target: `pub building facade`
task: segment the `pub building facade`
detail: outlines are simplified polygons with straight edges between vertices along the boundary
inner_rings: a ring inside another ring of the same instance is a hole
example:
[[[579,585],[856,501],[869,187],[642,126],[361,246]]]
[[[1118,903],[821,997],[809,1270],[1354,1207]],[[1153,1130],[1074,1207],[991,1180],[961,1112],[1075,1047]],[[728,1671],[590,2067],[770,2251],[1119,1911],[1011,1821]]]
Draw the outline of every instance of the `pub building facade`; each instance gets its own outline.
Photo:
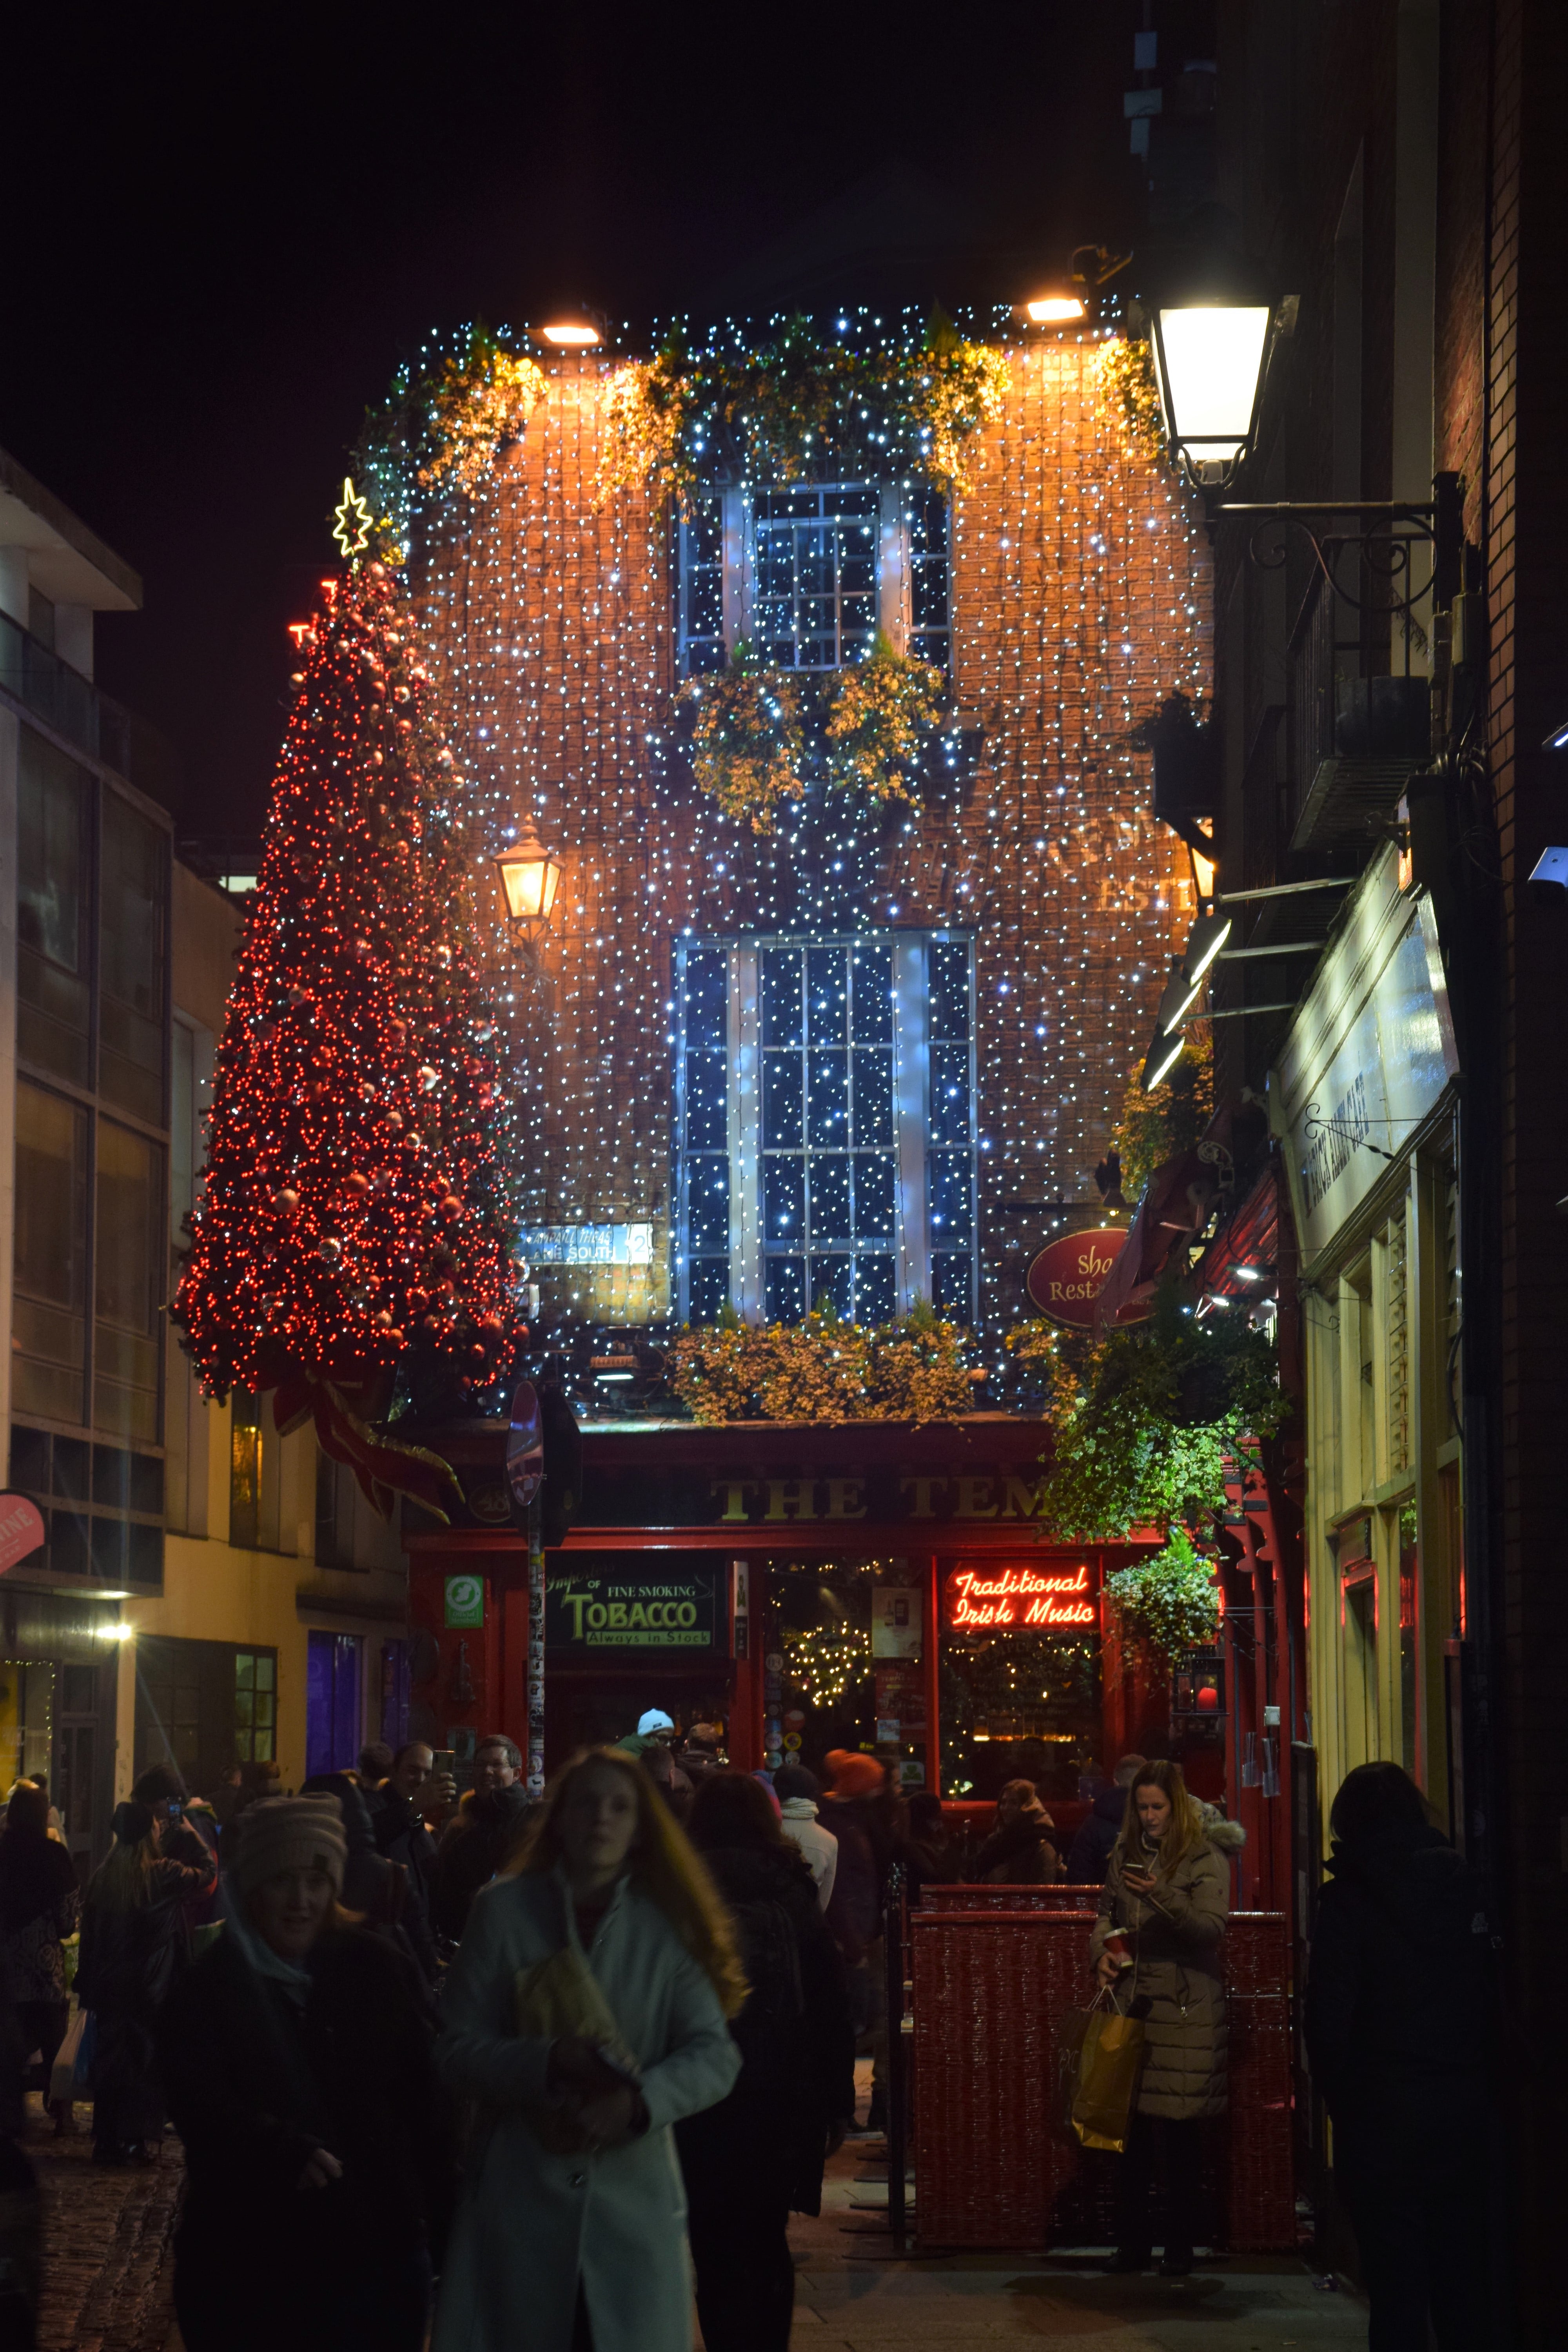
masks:
[[[519,1109],[534,1359],[562,1369],[582,1433],[581,1487],[565,1537],[547,1552],[545,1756],[631,1731],[647,1706],[722,1726],[738,1763],[862,1745],[897,1758],[905,1784],[978,1799],[1020,1770],[1061,1800],[1141,1733],[1170,1738],[1169,1703],[1125,1672],[1103,1623],[1102,1579],[1127,1549],[1047,1543],[1037,1516],[1048,1430],[1003,1346],[1042,1247],[1077,1224],[1104,1227],[1094,1180],[1173,953],[1197,912],[1188,853],[1150,814],[1148,762],[1131,737],[1170,693],[1205,690],[1209,550],[1194,501],[1163,457],[1132,443],[1107,328],[1037,332],[1002,316],[970,329],[1004,353],[998,411],[964,445],[965,485],[950,493],[900,462],[841,453],[790,482],[746,478],[731,449],[679,509],[611,475],[619,352],[539,349],[544,396],[458,521],[418,537],[409,573],[458,766],[501,845],[531,837],[560,875],[551,910],[521,950],[496,926],[511,1080]],[[822,1301],[858,1325],[892,1323],[925,1303],[974,1336],[973,1410],[948,1423],[697,1425],[676,1416],[667,1350],[683,1326],[797,1323]],[[764,832],[719,808],[692,764],[692,716],[742,644],[791,678],[810,735],[825,695],[881,645],[940,672],[947,716],[905,798],[876,803],[808,777]],[[410,1727],[464,1758],[479,1730],[526,1726],[527,1571],[503,1490],[501,1423],[431,1431],[463,1478],[468,1502],[448,1530],[410,1518]],[[845,313],[819,325],[852,342],[921,336],[923,324]],[[778,323],[721,331],[764,343]]]

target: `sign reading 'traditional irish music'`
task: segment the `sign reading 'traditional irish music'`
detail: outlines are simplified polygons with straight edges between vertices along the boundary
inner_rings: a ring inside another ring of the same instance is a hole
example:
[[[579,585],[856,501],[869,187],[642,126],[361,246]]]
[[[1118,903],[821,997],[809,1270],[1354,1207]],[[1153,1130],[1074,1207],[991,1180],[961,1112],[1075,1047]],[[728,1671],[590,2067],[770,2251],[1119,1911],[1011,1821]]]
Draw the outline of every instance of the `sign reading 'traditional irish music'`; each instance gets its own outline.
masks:
[[[1087,1561],[1049,1572],[1025,1567],[965,1566],[953,1570],[946,1580],[948,1622],[955,1630],[1053,1631],[1095,1627],[1100,1617]]]

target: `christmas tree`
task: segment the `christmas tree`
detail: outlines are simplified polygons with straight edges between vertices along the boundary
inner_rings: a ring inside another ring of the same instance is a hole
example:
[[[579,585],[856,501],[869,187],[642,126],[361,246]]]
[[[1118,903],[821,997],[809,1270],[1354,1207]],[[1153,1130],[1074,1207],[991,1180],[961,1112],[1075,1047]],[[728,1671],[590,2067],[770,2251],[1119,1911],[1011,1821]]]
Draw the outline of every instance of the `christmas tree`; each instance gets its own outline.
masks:
[[[272,1390],[279,1429],[312,1413],[327,1450],[353,1463],[368,1490],[396,1486],[428,1496],[429,1475],[406,1475],[365,1424],[384,1416],[394,1391],[458,1411],[505,1377],[517,1342],[510,1257],[509,1110],[494,1056],[495,1024],[480,987],[479,934],[452,755],[439,737],[431,687],[391,572],[371,561],[323,583],[323,610],[295,631],[302,663],[272,793],[261,861],[216,1063],[205,1185],[173,1314],[209,1393]]]

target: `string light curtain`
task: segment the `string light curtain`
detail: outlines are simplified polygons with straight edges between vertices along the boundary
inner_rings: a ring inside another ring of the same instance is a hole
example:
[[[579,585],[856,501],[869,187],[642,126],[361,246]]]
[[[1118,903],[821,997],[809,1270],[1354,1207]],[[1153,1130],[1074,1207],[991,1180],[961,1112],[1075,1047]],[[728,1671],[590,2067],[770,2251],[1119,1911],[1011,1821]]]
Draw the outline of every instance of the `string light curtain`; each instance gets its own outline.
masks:
[[[615,355],[554,354],[543,362],[544,396],[476,494],[416,539],[414,583],[454,742],[492,846],[531,821],[564,866],[548,947],[554,1006],[515,973],[505,982],[525,1216],[542,1223],[654,1223],[653,1265],[612,1291],[583,1274],[560,1301],[592,1321],[656,1318],[669,1311],[671,950],[676,940],[763,931],[805,937],[892,926],[963,927],[975,935],[980,1114],[982,1325],[991,1337],[1023,1311],[1016,1218],[998,1215],[1002,1200],[1092,1197],[1090,1172],[1112,1129],[1131,1053],[1151,1021],[1171,950],[1194,913],[1184,855],[1149,813],[1147,759],[1128,746],[1129,730],[1173,690],[1205,695],[1209,673],[1207,552],[1193,499],[1159,457],[1134,448],[1100,333],[1010,347],[1003,413],[967,448],[971,493],[954,502],[952,528],[952,695],[970,757],[941,771],[919,805],[866,810],[847,795],[818,794],[761,839],[698,791],[679,739],[673,565],[679,532],[637,486],[602,489]],[[498,913],[497,969],[510,969]],[[858,315],[857,332],[893,331]]]

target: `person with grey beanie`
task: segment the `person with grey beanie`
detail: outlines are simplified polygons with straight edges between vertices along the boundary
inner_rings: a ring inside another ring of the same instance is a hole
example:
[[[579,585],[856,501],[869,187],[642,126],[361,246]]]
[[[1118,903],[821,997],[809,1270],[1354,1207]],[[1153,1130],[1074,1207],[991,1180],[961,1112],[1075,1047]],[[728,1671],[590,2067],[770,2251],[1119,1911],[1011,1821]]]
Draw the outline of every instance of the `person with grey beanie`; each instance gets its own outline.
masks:
[[[799,1849],[811,1870],[820,1907],[826,1912],[831,1900],[838,1860],[838,1840],[818,1820],[817,1808],[820,1788],[814,1773],[797,1763],[785,1763],[776,1769],[773,1776],[773,1790],[780,1804],[782,1831]]]
[[[242,1816],[228,1877],[232,1909],[223,1935],[191,1969],[163,2013],[161,2049],[171,2112],[185,2147],[186,2191],[175,2242],[174,2305],[186,2352],[273,2352],[279,2342],[310,2352],[421,2352],[433,2272],[450,2206],[452,2168],[447,2124],[432,2068],[432,2028],[404,1959],[340,1904],[349,1846],[336,1795],[260,1800]]]

